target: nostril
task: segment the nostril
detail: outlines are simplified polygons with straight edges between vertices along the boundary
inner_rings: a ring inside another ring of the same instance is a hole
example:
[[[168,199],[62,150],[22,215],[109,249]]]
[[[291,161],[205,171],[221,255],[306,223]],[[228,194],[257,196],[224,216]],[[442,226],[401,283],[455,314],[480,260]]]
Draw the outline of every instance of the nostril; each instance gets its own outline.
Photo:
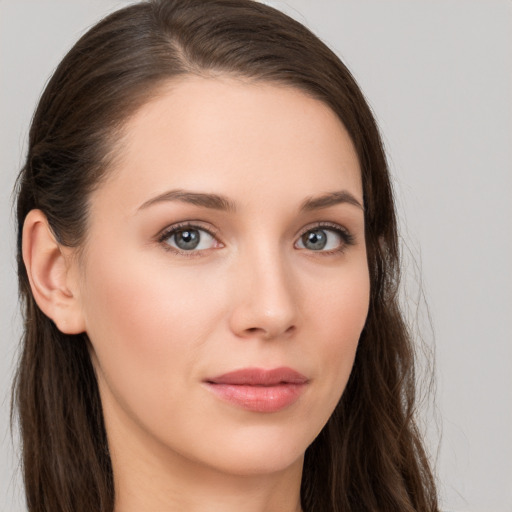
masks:
[[[290,326],[287,330],[286,328],[285,334],[289,334],[293,333],[296,329],[296,327],[297,326],[294,325]]]
[[[291,335],[296,329],[296,325],[290,325],[287,329],[283,330],[278,330],[266,329],[261,327],[257,327],[247,328],[245,331],[247,335],[257,335],[261,336],[266,339],[270,339],[284,335],[287,336]]]
[[[256,327],[252,327],[254,328],[250,328],[246,329],[246,332],[250,334],[253,334],[262,333],[266,335],[267,335],[267,331],[265,329]]]

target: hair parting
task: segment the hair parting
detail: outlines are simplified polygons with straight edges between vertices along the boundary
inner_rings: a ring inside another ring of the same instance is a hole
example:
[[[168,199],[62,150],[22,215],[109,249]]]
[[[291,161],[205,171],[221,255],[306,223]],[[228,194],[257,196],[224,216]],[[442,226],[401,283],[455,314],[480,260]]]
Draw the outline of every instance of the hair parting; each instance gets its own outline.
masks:
[[[130,117],[170,83],[187,75],[236,77],[253,82],[268,82],[298,89],[328,105],[344,124],[354,144],[362,171],[367,249],[371,287],[370,307],[347,388],[325,428],[306,451],[301,493],[304,512],[438,512],[434,480],[415,420],[415,384],[413,342],[398,305],[399,255],[395,209],[384,150],[374,117],[354,78],[336,55],[304,26],[277,10],[252,0],[154,0],[134,4],[113,13],[89,30],[64,57],[43,93],[31,124],[27,157],[17,181],[18,271],[24,319],[22,349],[13,390],[13,402],[21,430],[23,475],[29,512],[113,512],[115,499],[112,470],[99,393],[87,335],[63,335],[34,301],[22,257],[21,234],[25,218],[32,209],[42,209],[59,243],[79,249],[87,236],[89,194],[107,177],[122,143],[123,128]]]

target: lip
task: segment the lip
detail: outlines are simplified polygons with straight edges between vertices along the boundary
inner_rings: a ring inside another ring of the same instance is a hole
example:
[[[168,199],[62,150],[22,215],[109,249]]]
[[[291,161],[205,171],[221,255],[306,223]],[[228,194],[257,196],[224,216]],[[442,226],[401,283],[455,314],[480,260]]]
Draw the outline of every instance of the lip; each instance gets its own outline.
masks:
[[[297,401],[305,390],[309,381],[304,375],[288,367],[280,367],[273,369],[249,368],[232,371],[212,378],[205,379],[204,383],[208,389],[220,398],[246,410],[263,413],[277,412],[290,406]]]

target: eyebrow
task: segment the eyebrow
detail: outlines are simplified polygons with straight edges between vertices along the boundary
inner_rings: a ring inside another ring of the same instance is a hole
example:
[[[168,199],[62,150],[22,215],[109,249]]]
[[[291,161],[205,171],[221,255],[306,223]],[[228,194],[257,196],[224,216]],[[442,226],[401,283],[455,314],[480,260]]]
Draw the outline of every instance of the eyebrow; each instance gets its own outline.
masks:
[[[139,208],[139,210],[147,208],[158,203],[172,201],[179,201],[211,209],[235,212],[236,210],[236,204],[229,199],[220,195],[209,193],[205,193],[191,192],[179,189],[178,189],[165,192],[143,203]]]
[[[300,211],[309,211],[326,208],[339,204],[346,203],[357,207],[364,211],[364,207],[360,201],[356,197],[346,190],[327,193],[317,197],[311,197],[305,200],[300,207]]]
[[[159,203],[173,201],[179,201],[211,209],[223,211],[236,212],[237,208],[235,203],[227,197],[217,194],[186,191],[181,189],[176,189],[165,192],[144,202],[137,210],[142,210]],[[349,191],[343,190],[324,194],[320,196],[307,198],[300,206],[299,211],[304,212],[327,208],[334,205],[346,203],[357,207],[364,211],[363,205]]]

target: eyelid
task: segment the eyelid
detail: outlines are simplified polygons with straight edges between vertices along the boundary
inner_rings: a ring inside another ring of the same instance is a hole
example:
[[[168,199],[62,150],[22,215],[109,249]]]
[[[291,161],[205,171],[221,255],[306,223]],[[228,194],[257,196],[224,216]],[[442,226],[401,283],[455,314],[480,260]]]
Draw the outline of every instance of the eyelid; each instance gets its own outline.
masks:
[[[326,228],[344,233],[344,234],[352,236],[349,230],[343,226],[339,224],[333,222],[327,221],[318,221],[320,222],[315,222],[304,227],[299,230],[297,237],[299,238],[307,232],[319,228]]]

